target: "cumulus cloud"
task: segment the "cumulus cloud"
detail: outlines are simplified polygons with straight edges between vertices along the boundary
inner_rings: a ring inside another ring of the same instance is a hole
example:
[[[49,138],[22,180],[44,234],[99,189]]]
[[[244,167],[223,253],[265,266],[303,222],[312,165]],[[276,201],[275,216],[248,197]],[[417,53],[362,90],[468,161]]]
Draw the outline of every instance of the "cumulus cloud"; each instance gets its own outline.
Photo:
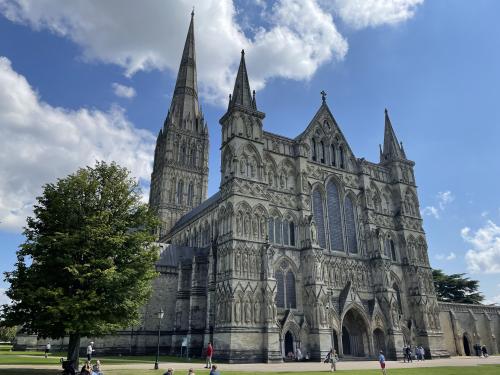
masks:
[[[70,173],[81,167],[94,164],[96,160],[115,161],[131,170],[133,175],[142,180],[145,185],[150,178],[155,139],[149,131],[137,129],[127,119],[123,110],[119,107],[114,107],[105,112],[93,109],[71,110],[53,107],[47,103],[43,102],[24,77],[13,70],[11,63],[6,57],[0,57],[0,159],[2,163],[0,170],[0,228],[14,230],[19,230],[24,223],[26,216],[31,215],[34,198],[40,193],[42,184],[53,181]]]
[[[0,288],[0,306],[4,305],[5,304],[10,304],[11,300],[5,295],[6,289],[4,288]]]
[[[116,96],[130,99],[136,96],[136,92],[134,88],[132,87],[126,86],[115,82],[115,83],[112,84],[113,91]]]
[[[139,71],[153,69],[168,69],[173,73],[177,72],[192,5],[196,10],[195,23],[199,81],[201,92],[205,99],[213,103],[225,104],[227,94],[231,91],[241,48],[245,49],[252,87],[258,90],[263,88],[267,80],[276,77],[298,80],[308,80],[322,64],[335,59],[343,59],[348,49],[348,43],[336,28],[331,12],[336,12],[317,0],[278,0],[271,6],[262,6],[256,25],[250,25],[254,35],[248,37],[237,20],[238,10],[232,0],[181,0],[174,2],[155,0],[140,2],[133,0],[96,0],[76,1],[54,0],[0,0],[0,11],[11,21],[27,25],[37,30],[47,29],[56,34],[70,39],[81,47],[84,59],[116,64],[122,67],[128,76]],[[411,6],[409,1],[367,1],[355,1],[363,11],[359,14],[352,11],[352,6],[339,0],[335,4],[341,17],[361,27],[400,22],[412,16],[416,5]]]
[[[499,295],[495,296],[490,299],[486,299],[483,303],[487,305],[500,305],[500,293]]]
[[[445,260],[450,261],[456,259],[456,254],[454,252],[450,252],[448,255],[444,254],[438,254],[434,257],[438,260]]]
[[[450,190],[443,192],[438,192],[436,197],[437,201],[437,207],[434,205],[427,206],[420,211],[423,216],[432,216],[437,219],[440,219],[440,214],[444,212],[446,208],[446,206],[453,202],[455,198]]]
[[[403,22],[413,17],[418,6],[422,4],[425,0],[334,0],[332,6],[338,13],[343,22],[349,25],[355,29],[360,29],[368,27],[374,27],[386,24],[393,25]]]
[[[485,273],[500,273],[500,226],[489,219],[486,224],[481,228],[474,232],[470,228],[466,227],[461,230],[461,235],[464,240],[473,247],[467,251],[465,258],[469,272],[474,273],[484,272]]]

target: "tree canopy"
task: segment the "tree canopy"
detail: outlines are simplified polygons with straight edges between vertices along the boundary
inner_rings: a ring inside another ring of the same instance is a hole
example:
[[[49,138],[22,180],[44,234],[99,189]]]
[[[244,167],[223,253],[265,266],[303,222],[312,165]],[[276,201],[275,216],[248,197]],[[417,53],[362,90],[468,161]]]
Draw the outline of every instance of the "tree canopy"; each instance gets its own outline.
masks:
[[[75,173],[44,186],[42,193],[34,207],[34,216],[28,218],[24,233],[26,239],[17,252],[17,262],[13,271],[5,273],[6,280],[11,284],[6,293],[12,304],[3,306],[1,317],[5,326],[20,325],[24,332],[44,337],[59,338],[70,335],[68,359],[77,360],[80,337],[101,336],[137,323],[141,307],[146,302],[151,290],[151,282],[156,274],[154,266],[159,250],[151,244],[154,240],[153,231],[158,224],[156,217],[142,201],[140,187],[127,170],[113,163],[98,162],[95,166],[80,169]]]
[[[479,304],[483,301],[484,297],[478,290],[479,288],[479,281],[466,278],[464,273],[447,275],[442,270],[436,269],[433,272],[433,278],[438,300],[445,302],[451,302],[475,304]]]

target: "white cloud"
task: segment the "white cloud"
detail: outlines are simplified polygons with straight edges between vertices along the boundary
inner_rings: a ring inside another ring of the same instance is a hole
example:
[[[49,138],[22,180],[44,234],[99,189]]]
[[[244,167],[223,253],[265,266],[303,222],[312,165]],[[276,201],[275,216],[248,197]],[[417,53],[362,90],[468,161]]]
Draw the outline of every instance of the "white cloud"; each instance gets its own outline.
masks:
[[[150,0],[143,2],[133,0],[81,1],[49,0],[0,0],[0,11],[12,21],[28,25],[37,30],[47,29],[59,35],[70,39],[82,47],[84,59],[116,64],[124,68],[126,74],[131,75],[138,71],[153,69],[168,69],[173,73],[177,72],[192,5],[196,8],[195,25],[196,30],[197,66],[201,92],[206,100],[225,105],[228,93],[232,91],[232,87],[241,49],[246,49],[251,85],[257,90],[263,88],[267,80],[276,77],[298,80],[306,80],[312,77],[319,66],[333,59],[343,59],[348,49],[348,43],[337,30],[331,14],[326,10],[327,6],[317,0],[279,0],[272,6],[262,6],[258,24],[252,25],[253,37],[247,36],[236,20],[237,12],[232,0],[181,0],[174,2],[159,0]],[[390,3],[382,0],[383,6],[378,6],[372,0],[368,6],[356,1],[363,11],[358,17],[371,21],[355,21],[356,25],[374,25],[399,22],[412,16],[414,11],[410,1]],[[348,16],[351,11],[347,3],[337,1],[338,12],[346,19],[355,20],[356,16]]]
[[[496,304],[496,305],[500,305],[500,294],[496,296],[495,296],[490,299],[486,299],[483,303],[487,305]]]
[[[434,216],[437,219],[439,219],[439,211],[436,207],[432,206],[426,206],[421,212],[422,215],[430,216]]]
[[[454,201],[455,197],[452,194],[450,190],[443,192],[438,192],[437,196],[440,209],[443,210],[445,209],[446,205],[447,205]]]
[[[437,207],[433,205],[427,206],[421,210],[421,214],[427,216],[432,216],[437,219],[440,219],[440,214],[444,212],[446,208],[446,206],[453,202],[455,198],[450,190],[443,192],[438,192],[436,197],[437,201]]]
[[[136,92],[134,88],[132,87],[126,86],[115,82],[115,83],[112,84],[113,91],[116,96],[130,99],[136,96]]]
[[[148,131],[137,129],[128,121],[121,107],[114,107],[105,112],[93,109],[71,110],[53,107],[41,100],[25,78],[14,71],[9,60],[0,56],[0,159],[2,163],[0,170],[0,228],[14,230],[19,230],[24,223],[26,216],[31,214],[34,199],[41,191],[41,186],[74,171],[79,167],[94,164],[96,160],[115,161],[131,170],[133,175],[146,183],[150,177],[154,147],[154,136]]]
[[[0,307],[5,304],[10,304],[11,300],[5,295],[6,289],[4,288],[0,288]]]
[[[347,24],[356,29],[361,29],[367,27],[375,27],[385,24],[394,25],[407,20],[413,17],[418,6],[422,4],[425,0],[334,0],[332,5],[342,20]]]
[[[470,228],[466,227],[461,230],[461,237],[473,247],[468,250],[465,257],[469,272],[474,273],[484,272],[485,273],[500,273],[500,227],[489,219],[486,224],[473,233]]]
[[[435,257],[438,260],[445,260],[450,261],[456,259],[456,254],[454,252],[450,252],[448,255],[442,254],[436,254]]]

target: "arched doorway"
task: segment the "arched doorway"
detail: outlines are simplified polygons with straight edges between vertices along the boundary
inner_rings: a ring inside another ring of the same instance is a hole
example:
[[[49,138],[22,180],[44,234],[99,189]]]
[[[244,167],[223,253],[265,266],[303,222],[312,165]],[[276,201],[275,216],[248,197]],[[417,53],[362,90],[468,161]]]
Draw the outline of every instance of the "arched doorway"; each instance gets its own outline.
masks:
[[[346,355],[351,355],[351,351],[350,336],[348,331],[345,326],[342,329],[342,334],[343,354]]]
[[[470,348],[469,341],[466,335],[464,333],[463,338],[463,342],[464,352],[466,356],[470,356],[471,354]]]
[[[339,353],[338,340],[337,332],[334,330],[333,329],[332,336],[332,348],[334,348],[337,353]]]
[[[370,350],[369,348],[370,342],[368,334],[369,330],[366,321],[357,309],[350,309],[344,316],[342,323],[342,340],[343,354],[348,356],[361,357],[365,357],[370,355]]]
[[[385,340],[385,336],[383,332],[380,328],[378,328],[373,331],[374,347],[375,352],[384,351],[382,352],[386,353]]]
[[[293,336],[290,331],[287,331],[284,337],[284,356],[287,357],[288,357],[289,353],[295,354],[294,347],[294,340]]]

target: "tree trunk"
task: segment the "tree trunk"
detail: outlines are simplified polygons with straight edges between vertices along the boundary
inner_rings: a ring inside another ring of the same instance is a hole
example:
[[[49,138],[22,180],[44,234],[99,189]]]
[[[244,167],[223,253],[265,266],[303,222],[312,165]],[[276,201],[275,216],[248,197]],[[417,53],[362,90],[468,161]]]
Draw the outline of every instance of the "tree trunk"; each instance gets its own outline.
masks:
[[[80,340],[80,334],[76,333],[72,333],[74,334],[70,334],[68,349],[67,360],[69,360],[73,362],[73,366],[76,371],[78,371],[79,365]]]

